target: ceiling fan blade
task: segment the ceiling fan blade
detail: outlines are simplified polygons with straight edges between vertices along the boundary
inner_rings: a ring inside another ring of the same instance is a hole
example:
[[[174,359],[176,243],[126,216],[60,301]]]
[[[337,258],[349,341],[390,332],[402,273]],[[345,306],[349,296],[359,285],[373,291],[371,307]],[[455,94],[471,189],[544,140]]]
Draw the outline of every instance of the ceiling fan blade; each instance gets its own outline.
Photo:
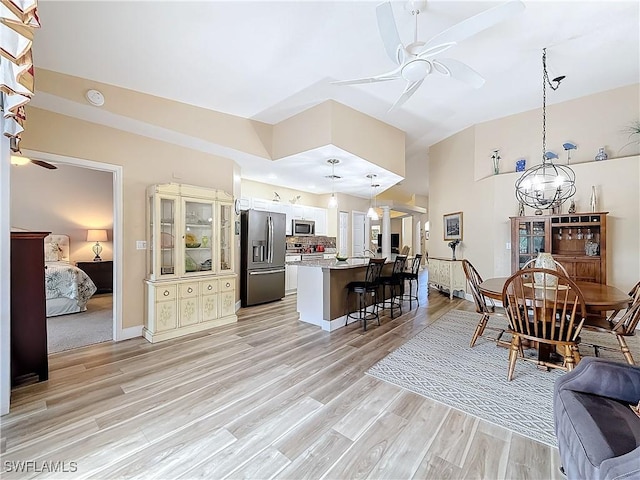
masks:
[[[396,69],[396,70],[375,76],[362,78],[358,79],[345,80],[341,81],[334,81],[330,83],[340,85],[349,85],[371,83],[386,81],[395,80],[401,78],[399,73],[400,69]]]
[[[404,48],[400,39],[392,9],[391,2],[386,2],[377,6],[376,11],[377,21],[380,34],[387,54],[394,63],[398,64],[402,64],[402,54],[400,53]]]
[[[524,10],[525,6],[523,2],[519,0],[512,0],[489,9],[462,21],[443,31],[426,42],[421,51],[420,56],[431,56],[441,52],[440,46],[451,46],[484,30],[491,27]]]
[[[402,105],[410,98],[421,85],[425,81],[423,79],[413,82],[408,82],[406,87],[402,94],[390,108],[389,112]]]
[[[41,160],[31,159],[31,163],[49,169],[57,169],[57,166]]]
[[[433,60],[434,70],[442,74],[450,76],[466,83],[475,88],[479,88],[483,86],[485,82],[485,80],[480,74],[464,63],[454,59],[446,58],[448,59],[443,59]]]

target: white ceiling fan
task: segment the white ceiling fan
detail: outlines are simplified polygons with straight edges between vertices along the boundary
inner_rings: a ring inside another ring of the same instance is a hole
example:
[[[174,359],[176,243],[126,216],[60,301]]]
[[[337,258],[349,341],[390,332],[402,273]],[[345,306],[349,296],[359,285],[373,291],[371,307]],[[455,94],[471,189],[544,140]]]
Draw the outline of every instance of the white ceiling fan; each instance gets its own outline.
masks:
[[[390,111],[406,102],[416,91],[428,75],[435,73],[456,78],[476,88],[481,87],[485,81],[483,77],[469,66],[457,60],[449,58],[433,58],[462,41],[505,20],[509,17],[523,11],[525,6],[521,0],[512,0],[492,8],[466,19],[436,35],[426,42],[418,41],[417,18],[428,2],[424,1],[409,1],[408,9],[415,18],[414,41],[406,46],[401,43],[390,1],[380,4],[376,9],[377,21],[381,37],[388,56],[398,67],[391,71],[375,76],[357,79],[331,82],[340,85],[361,84],[403,79],[407,82],[404,91],[388,111]]]

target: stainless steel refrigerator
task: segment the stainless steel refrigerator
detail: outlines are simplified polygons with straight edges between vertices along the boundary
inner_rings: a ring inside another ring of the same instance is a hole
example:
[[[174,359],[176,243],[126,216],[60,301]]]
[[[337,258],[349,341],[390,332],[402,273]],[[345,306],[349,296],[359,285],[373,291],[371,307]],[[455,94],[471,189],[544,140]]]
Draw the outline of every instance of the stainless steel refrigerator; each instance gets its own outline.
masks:
[[[279,300],[285,296],[285,277],[286,219],[285,214],[253,210],[242,211],[241,219],[241,303],[243,307]]]

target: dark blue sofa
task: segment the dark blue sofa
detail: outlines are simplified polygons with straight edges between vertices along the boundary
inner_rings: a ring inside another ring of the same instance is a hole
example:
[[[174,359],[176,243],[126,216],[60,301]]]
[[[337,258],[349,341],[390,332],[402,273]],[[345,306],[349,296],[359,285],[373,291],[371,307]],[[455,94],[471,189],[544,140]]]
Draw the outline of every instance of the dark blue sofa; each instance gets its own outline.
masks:
[[[555,428],[562,465],[568,479],[640,479],[640,418],[630,409],[629,404],[637,405],[640,400],[640,367],[591,357],[582,359],[576,368],[556,381],[555,385],[554,408]]]

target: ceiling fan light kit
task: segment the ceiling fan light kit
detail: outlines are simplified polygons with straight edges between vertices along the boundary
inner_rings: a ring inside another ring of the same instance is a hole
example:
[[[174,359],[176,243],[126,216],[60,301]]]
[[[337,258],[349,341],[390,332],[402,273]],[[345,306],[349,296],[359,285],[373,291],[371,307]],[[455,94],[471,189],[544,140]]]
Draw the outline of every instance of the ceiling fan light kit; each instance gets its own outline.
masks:
[[[403,92],[389,110],[390,111],[404,104],[417,90],[428,76],[435,73],[448,77],[453,77],[478,89],[486,82],[481,75],[463,62],[449,58],[434,58],[466,39],[505,20],[513,15],[522,12],[525,7],[521,0],[511,0],[466,19],[436,35],[426,42],[418,41],[418,16],[426,6],[426,1],[408,1],[404,8],[415,17],[414,41],[406,46],[401,42],[391,4],[387,2],[381,4],[375,9],[379,31],[387,55],[398,67],[391,71],[375,76],[350,80],[331,82],[340,85],[349,85],[371,83],[401,79],[407,82]]]
[[[19,155],[11,155],[10,160],[12,165],[17,165],[19,166],[28,164],[31,160],[29,158]]]
[[[10,162],[12,165],[21,166],[26,165],[30,163],[49,169],[58,169],[55,165],[49,163],[42,160],[31,159],[22,155],[19,147],[20,137],[11,137],[10,140],[10,149],[11,153],[10,158]]]

